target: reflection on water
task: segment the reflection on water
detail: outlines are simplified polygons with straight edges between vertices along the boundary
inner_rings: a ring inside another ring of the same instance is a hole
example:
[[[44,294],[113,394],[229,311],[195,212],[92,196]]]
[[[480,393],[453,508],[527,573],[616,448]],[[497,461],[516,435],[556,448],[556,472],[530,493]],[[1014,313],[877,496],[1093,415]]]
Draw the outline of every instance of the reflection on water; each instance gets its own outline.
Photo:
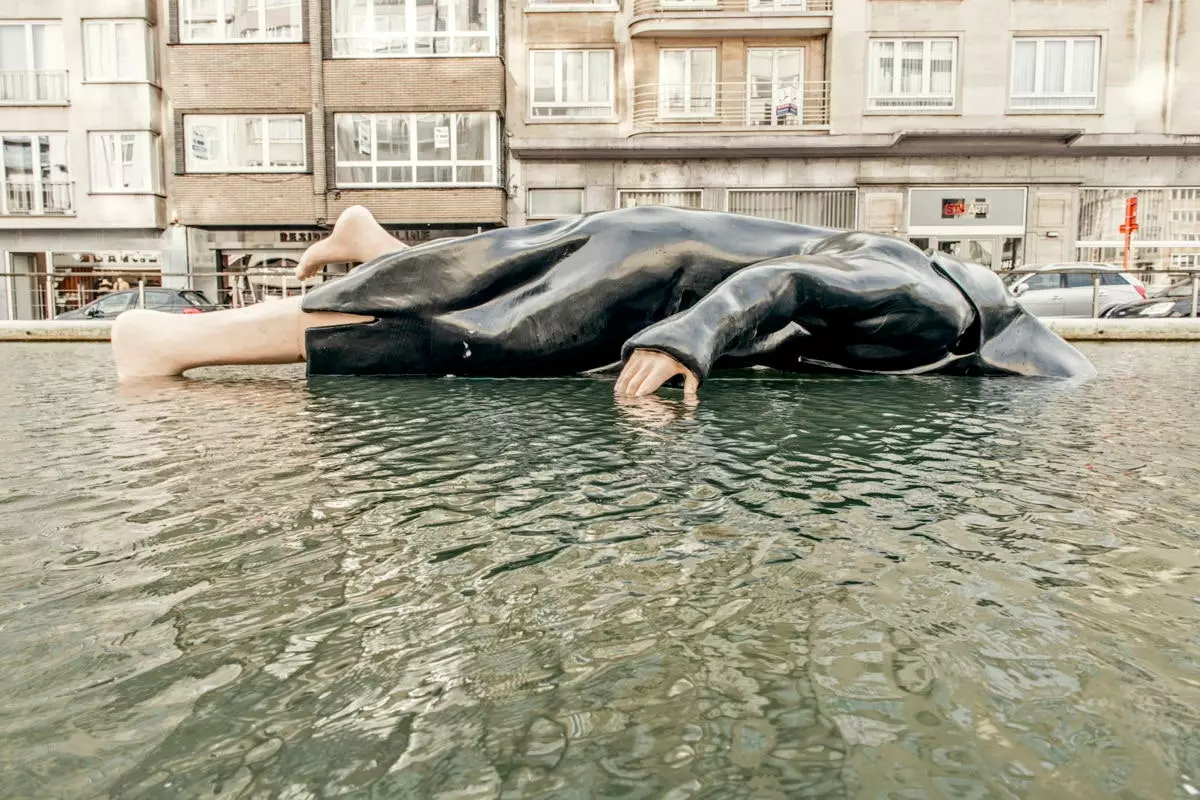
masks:
[[[1200,622],[1198,351],[1182,345],[1093,347],[1102,378],[1083,385],[1018,380],[790,378],[753,373],[710,382],[698,407],[667,398],[614,404],[608,380],[304,380],[298,369],[210,370],[200,378],[130,391],[114,386],[106,347],[17,345],[0,349],[0,593],[0,797],[794,798],[1188,797],[1200,787]]]

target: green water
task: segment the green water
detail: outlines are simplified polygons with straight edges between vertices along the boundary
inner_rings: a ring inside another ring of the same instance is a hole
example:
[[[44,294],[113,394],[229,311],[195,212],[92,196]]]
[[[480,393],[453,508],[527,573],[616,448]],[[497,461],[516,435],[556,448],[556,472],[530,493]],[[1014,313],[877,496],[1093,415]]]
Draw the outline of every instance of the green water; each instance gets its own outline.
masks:
[[[1140,344],[1087,347],[1102,376],[1084,385],[1006,379],[733,377],[709,382],[696,409],[677,399],[615,405],[608,381],[586,379],[522,381],[304,379],[298,369],[201,371],[203,377],[143,392],[117,389],[104,345],[7,345],[0,355],[0,798],[31,798],[1190,798],[1200,787],[1200,348]]]

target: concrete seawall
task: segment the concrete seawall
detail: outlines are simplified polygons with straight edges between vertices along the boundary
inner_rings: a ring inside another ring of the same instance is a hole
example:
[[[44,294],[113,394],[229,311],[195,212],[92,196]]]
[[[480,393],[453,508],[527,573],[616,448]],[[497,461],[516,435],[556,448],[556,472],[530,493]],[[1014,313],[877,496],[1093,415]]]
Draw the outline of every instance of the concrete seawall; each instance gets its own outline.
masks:
[[[1200,341],[1200,318],[1122,319],[1046,318],[1044,322],[1067,341]],[[0,321],[0,342],[105,342],[110,340],[111,321],[82,320],[78,321]]]

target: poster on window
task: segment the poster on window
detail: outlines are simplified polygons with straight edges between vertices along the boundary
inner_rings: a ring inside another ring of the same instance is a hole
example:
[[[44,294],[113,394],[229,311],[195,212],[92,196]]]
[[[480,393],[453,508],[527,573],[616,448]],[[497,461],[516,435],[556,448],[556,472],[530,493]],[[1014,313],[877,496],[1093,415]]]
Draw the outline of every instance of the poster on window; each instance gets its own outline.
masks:
[[[435,149],[450,149],[450,128],[448,127],[435,127],[434,132],[434,143]]]

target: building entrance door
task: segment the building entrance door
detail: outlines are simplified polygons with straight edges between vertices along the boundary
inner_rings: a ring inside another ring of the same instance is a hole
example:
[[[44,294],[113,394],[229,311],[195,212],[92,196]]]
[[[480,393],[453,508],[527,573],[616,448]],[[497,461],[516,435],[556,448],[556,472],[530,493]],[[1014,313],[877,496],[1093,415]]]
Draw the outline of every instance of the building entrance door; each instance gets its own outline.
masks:
[[[52,317],[52,291],[48,279],[48,260],[45,253],[14,253],[9,254],[7,286],[7,318],[15,320],[44,320]]]
[[[910,237],[910,242],[927,252],[940,252],[962,261],[977,263],[996,271],[1005,271],[1017,268],[1022,264],[1023,237],[985,236],[957,237],[945,236],[943,237]]]

